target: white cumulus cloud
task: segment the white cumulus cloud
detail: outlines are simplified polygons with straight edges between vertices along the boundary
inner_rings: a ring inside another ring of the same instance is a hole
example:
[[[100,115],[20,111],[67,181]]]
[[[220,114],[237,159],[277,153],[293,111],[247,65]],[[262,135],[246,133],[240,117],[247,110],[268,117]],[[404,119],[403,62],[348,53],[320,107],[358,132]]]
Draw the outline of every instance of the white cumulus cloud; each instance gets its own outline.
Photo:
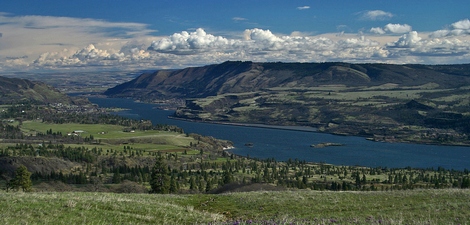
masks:
[[[469,35],[470,33],[470,21],[469,19],[465,19],[459,21],[452,24],[451,25],[449,29],[445,29],[436,31],[431,33],[429,37],[437,38],[449,36],[454,36]]]
[[[449,39],[441,39],[437,38],[429,39],[424,39],[420,37],[416,31],[412,31],[411,33],[405,34],[399,38],[396,42],[388,43],[387,45],[392,56],[397,56],[401,57],[406,56],[413,56],[422,57],[423,60],[427,57],[433,57],[443,59],[442,57],[455,57],[454,61],[455,60],[463,60],[470,55],[470,41],[463,41],[455,38]],[[446,59],[449,60],[450,58]]]
[[[412,29],[410,25],[406,24],[387,24],[384,28],[385,31],[388,31],[392,33],[406,33],[411,31]]]
[[[407,48],[411,47],[415,47],[420,44],[420,42],[422,38],[420,36],[419,38],[418,32],[414,31],[413,31],[406,34],[402,35],[397,41],[389,44],[390,47],[403,47]]]
[[[148,49],[161,52],[171,52],[175,54],[187,54],[192,52],[196,52],[207,51],[215,49],[224,48],[231,43],[228,39],[221,36],[215,36],[211,34],[207,34],[202,28],[198,28],[195,32],[190,33],[186,31],[179,33],[174,34],[169,37],[154,41],[152,43]]]
[[[254,28],[243,31],[243,39],[231,39],[223,38],[224,41],[218,43],[217,48],[211,47],[213,44],[202,45],[208,47],[204,50],[211,53],[203,55],[208,58],[211,54],[217,55],[219,60],[241,59],[255,61],[320,61],[360,59],[367,59],[386,56],[387,52],[381,48],[378,42],[370,40],[364,37],[354,38],[348,38],[336,41],[325,37],[314,37],[294,35],[286,36],[275,35],[269,30]],[[200,49],[196,48],[191,48],[187,41],[191,35],[207,39],[202,43],[211,43],[214,37],[208,34],[202,35],[197,35],[197,33],[204,34],[202,29],[198,32],[193,33],[183,32],[174,34],[169,37],[153,42],[148,49],[161,53],[180,55],[184,52],[185,57],[199,55]]]
[[[387,34],[385,33],[394,34],[400,34],[407,33],[411,31],[412,31],[412,27],[410,25],[406,24],[395,24],[389,23],[382,28],[380,27],[375,27],[370,29],[371,34],[372,33],[379,34]]]

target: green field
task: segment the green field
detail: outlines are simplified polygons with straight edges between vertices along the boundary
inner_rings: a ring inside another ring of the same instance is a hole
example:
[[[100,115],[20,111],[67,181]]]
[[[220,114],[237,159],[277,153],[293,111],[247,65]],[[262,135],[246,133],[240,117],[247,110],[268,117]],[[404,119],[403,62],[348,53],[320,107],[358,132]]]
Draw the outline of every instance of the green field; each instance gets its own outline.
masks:
[[[193,138],[183,134],[172,132],[153,130],[137,130],[130,132],[124,132],[124,126],[104,124],[81,124],[75,123],[57,124],[43,123],[39,121],[24,121],[21,127],[22,131],[27,134],[46,133],[49,129],[56,133],[60,132],[62,135],[66,135],[75,131],[80,131],[80,137],[89,137],[91,134],[95,140],[100,140],[100,147],[105,149],[123,149],[122,145],[130,146],[134,150],[156,151],[163,150],[178,150],[183,151],[183,149],[189,146],[191,142],[195,143],[196,142]],[[88,144],[67,144],[67,146],[76,147],[84,146],[85,147],[92,148],[97,147],[96,145]]]
[[[234,224],[239,221],[243,224],[470,224],[470,190],[445,189],[443,190],[424,190],[381,192],[324,192],[312,191],[250,192],[213,195],[206,194],[188,195],[115,194],[111,193],[10,193],[0,192],[0,223],[5,224],[210,224]]]

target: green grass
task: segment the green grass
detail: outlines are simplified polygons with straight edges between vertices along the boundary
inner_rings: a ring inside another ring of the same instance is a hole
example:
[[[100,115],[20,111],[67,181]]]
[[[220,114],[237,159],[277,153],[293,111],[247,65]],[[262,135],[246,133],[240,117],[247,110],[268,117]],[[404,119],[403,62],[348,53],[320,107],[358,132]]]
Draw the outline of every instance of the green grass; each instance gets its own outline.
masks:
[[[215,219],[222,219],[220,215],[199,211],[183,204],[175,204],[174,202],[183,197],[170,195],[124,194],[97,193],[1,193],[0,203],[1,209],[0,223],[3,224],[191,224],[199,222],[209,222]]]
[[[122,149],[122,142],[127,142],[126,146],[131,146],[135,150],[157,151],[162,150],[181,150],[185,147],[190,146],[190,142],[197,143],[194,139],[183,134],[172,132],[153,130],[142,131],[136,130],[133,132],[123,132],[124,126],[101,124],[80,124],[76,123],[60,124],[54,124],[44,123],[37,121],[24,121],[22,127],[23,132],[27,133],[34,133],[39,132],[46,133],[50,128],[54,132],[61,132],[63,136],[73,131],[80,130],[84,132],[80,135],[83,137],[93,136],[95,140],[101,140],[100,145],[87,145],[82,144],[78,145],[70,144],[66,145],[71,147],[78,146],[83,146],[91,148],[97,147],[107,149]]]
[[[450,189],[440,190],[422,190],[383,192],[340,192],[296,191],[268,192],[264,191],[213,195],[202,194],[194,195],[159,195],[137,194],[87,193],[10,193],[0,192],[0,223],[5,224],[209,224],[234,224],[234,221],[247,221],[252,220],[256,225],[269,220],[273,224],[324,224],[470,224],[470,190]]]
[[[64,135],[71,132],[79,130],[84,131],[83,135],[87,136],[92,135],[97,138],[121,138],[142,136],[149,135],[153,135],[161,133],[161,131],[151,130],[153,131],[146,131],[124,132],[123,130],[123,126],[116,125],[102,124],[80,124],[76,123],[58,124],[54,124],[44,123],[37,121],[25,121],[22,126],[22,129],[26,131],[36,131],[46,133],[47,130],[52,129],[53,132],[60,132]],[[100,134],[103,132],[105,134]]]

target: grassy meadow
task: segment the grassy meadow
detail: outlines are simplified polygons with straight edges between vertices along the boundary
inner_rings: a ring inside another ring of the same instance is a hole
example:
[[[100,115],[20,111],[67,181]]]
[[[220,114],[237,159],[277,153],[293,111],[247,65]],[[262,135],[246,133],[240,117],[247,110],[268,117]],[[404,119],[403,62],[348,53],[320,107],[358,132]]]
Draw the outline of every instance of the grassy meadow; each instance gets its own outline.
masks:
[[[243,192],[213,195],[207,194],[177,195],[126,194],[73,192],[56,193],[10,193],[0,192],[0,223],[5,224],[470,224],[470,190],[450,189],[442,190],[415,190],[384,192],[323,192],[306,190],[300,191],[273,191]]]

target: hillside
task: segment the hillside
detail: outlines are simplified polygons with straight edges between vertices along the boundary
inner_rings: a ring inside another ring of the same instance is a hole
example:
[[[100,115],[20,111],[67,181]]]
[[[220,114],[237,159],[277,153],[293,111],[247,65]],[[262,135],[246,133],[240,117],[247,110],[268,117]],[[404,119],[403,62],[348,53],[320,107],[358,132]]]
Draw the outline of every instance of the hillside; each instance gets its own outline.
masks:
[[[62,103],[67,104],[72,103],[71,98],[55,89],[52,87],[41,82],[27,80],[27,79],[10,78],[2,77],[0,75],[0,104],[9,104],[22,101],[32,101],[42,103]]]
[[[343,85],[356,87],[361,86],[376,86],[391,83],[401,86],[417,86],[429,83],[436,83],[442,88],[455,88],[470,84],[470,64],[460,65],[441,65],[437,66],[427,65],[407,65],[373,64],[325,63],[258,63],[250,62],[231,61],[220,64],[169,71],[169,70],[158,71],[154,73],[145,73],[133,80],[109,89],[104,94],[115,97],[131,97],[143,99],[174,98],[198,98],[229,93],[239,93],[257,91],[276,88],[309,88],[324,85]]]
[[[0,193],[1,223],[6,224],[211,224],[215,225],[248,224],[468,224],[470,216],[469,190],[445,189],[447,190],[417,190],[386,192],[338,192],[298,191],[233,193],[220,195],[159,195],[137,194],[92,193],[80,192],[72,193],[68,192],[62,193],[53,192],[39,193]]]

